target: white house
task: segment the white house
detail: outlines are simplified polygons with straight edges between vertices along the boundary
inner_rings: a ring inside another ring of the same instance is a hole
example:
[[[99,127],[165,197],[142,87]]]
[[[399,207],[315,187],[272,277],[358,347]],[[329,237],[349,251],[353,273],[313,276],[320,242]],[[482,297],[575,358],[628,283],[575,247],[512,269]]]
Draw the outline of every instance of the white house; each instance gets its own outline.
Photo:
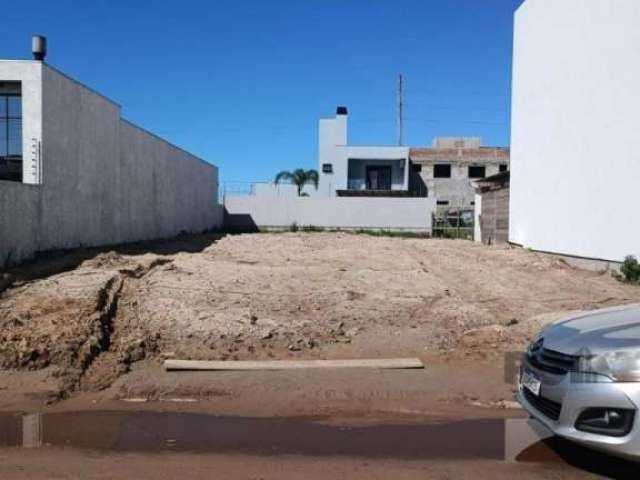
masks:
[[[256,184],[249,196],[225,195],[225,223],[228,227],[245,229],[288,227],[294,223],[329,228],[352,228],[385,229],[419,231],[427,233],[431,231],[432,215],[436,205],[435,198],[426,196],[426,191],[412,188],[409,154],[409,148],[400,146],[351,146],[347,140],[347,111],[345,107],[338,107],[335,118],[320,120],[319,129],[318,190],[308,184],[304,190],[305,196],[299,196],[292,185]]]
[[[511,159],[510,241],[537,250],[591,259],[620,261],[628,254],[640,255],[640,223],[636,217],[640,179],[640,149],[638,145],[640,130],[640,0],[526,0],[516,13],[514,42]]]
[[[400,196],[418,196],[416,192],[409,192],[409,148],[401,146],[350,146],[347,141],[348,113],[346,107],[338,107],[335,118],[321,119],[319,125],[319,194],[327,196],[367,196],[393,192]]]

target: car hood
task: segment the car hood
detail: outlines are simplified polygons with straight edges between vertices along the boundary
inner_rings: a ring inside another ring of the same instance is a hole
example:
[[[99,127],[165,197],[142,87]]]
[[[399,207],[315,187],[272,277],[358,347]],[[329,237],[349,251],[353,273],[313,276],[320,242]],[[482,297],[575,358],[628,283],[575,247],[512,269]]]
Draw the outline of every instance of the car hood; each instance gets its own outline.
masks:
[[[598,353],[617,351],[640,350],[640,304],[598,310],[563,320],[549,326],[542,331],[541,336],[544,340],[544,348],[553,350],[570,355],[574,355],[587,352]]]

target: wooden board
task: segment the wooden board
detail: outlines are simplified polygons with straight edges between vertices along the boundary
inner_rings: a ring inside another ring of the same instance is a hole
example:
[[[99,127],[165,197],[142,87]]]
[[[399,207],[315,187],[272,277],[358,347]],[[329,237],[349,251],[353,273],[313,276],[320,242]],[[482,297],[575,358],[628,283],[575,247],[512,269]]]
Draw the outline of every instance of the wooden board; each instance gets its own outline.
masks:
[[[167,359],[164,363],[165,370],[172,371],[204,370],[211,371],[246,371],[269,370],[308,369],[329,369],[352,368],[385,369],[421,369],[425,366],[419,358],[390,358],[388,359],[362,359],[340,360],[286,360],[264,361],[207,361]]]

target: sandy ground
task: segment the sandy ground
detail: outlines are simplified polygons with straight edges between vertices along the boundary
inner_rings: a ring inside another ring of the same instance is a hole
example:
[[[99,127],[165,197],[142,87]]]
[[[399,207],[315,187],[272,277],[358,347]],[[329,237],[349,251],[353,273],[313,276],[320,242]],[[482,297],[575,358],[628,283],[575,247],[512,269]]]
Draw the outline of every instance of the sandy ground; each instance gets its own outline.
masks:
[[[556,258],[508,247],[488,247],[464,241],[389,238],[343,233],[286,233],[225,236],[210,235],[103,250],[80,250],[52,256],[2,274],[0,306],[0,411],[61,411],[130,409],[254,416],[319,416],[351,422],[421,422],[446,419],[511,417],[524,415],[513,404],[513,360],[542,325],[572,312],[640,301],[640,289],[617,282],[608,275],[574,269]],[[186,373],[164,372],[161,367],[163,358],[220,359],[354,358],[417,355],[428,365],[425,371],[363,371]],[[425,464],[398,465],[376,459],[374,471],[355,461],[362,478],[383,478],[392,464],[397,478],[466,478],[458,465],[440,461],[428,475]],[[298,467],[308,470],[310,479],[319,464],[313,459],[296,458],[281,476],[261,476],[259,466],[270,459],[257,459],[241,478],[295,478]],[[564,470],[545,472],[544,465],[529,476],[521,469],[519,478],[551,478],[569,474]],[[20,454],[3,451],[1,465],[18,469]],[[513,478],[513,465],[497,467],[488,478]],[[118,456],[103,454],[89,457],[98,469]],[[89,461],[78,452],[56,452],[54,457]],[[345,459],[326,461],[327,468],[343,468]],[[214,457],[207,457],[197,475],[205,474]],[[133,469],[144,460],[136,455],[128,456]],[[221,462],[230,468],[241,460],[232,456]],[[178,459],[165,459],[169,470]]]
[[[611,276],[572,269],[560,260],[514,248],[491,248],[462,241],[386,238],[342,233],[288,233],[227,236],[221,239],[211,236],[121,250],[73,252],[9,272],[14,283],[0,295],[0,365],[8,371],[47,371],[41,380],[51,388],[51,400],[68,397],[75,392],[94,392],[110,388],[137,363],[153,371],[164,357],[199,359],[338,358],[417,356],[438,363],[467,358],[470,364],[485,360],[502,368],[505,352],[521,350],[541,325],[569,312],[640,301],[640,289],[616,282]],[[124,383],[117,382],[118,391],[127,391]]]

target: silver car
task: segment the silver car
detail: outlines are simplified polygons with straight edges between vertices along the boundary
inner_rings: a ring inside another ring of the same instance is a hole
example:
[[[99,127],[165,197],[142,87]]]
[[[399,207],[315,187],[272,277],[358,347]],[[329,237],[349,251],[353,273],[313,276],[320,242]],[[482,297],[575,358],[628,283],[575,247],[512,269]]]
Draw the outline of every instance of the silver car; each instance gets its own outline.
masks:
[[[589,447],[627,458],[640,460],[640,426],[637,412],[640,407],[640,304],[596,311],[566,319],[546,327],[532,343],[523,357],[520,371],[518,399],[526,411],[555,434]]]

